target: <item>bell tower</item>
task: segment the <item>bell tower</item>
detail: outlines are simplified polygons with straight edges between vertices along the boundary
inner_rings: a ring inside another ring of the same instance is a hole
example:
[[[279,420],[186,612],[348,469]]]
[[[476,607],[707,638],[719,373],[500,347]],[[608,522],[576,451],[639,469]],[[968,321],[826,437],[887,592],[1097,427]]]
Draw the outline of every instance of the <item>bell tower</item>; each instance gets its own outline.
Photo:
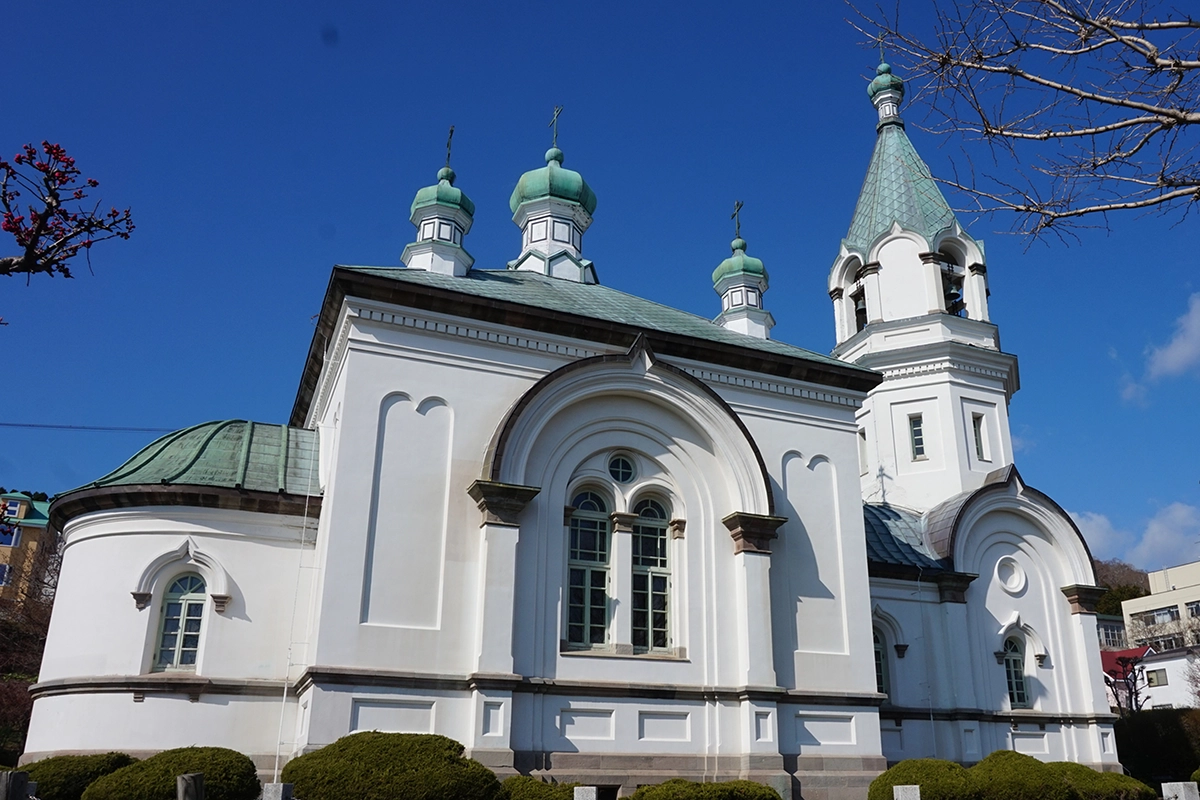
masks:
[[[885,379],[870,395],[858,415],[860,466],[864,499],[924,511],[955,495],[979,487],[987,474],[1013,461],[1007,403],[1020,386],[1016,358],[1000,350],[999,331],[989,320],[987,274],[983,243],[970,236],[960,224],[907,136],[899,111],[905,86],[886,63],[880,63],[867,92],[878,113],[877,140],[848,233],[843,240],[829,276],[829,293],[834,305],[837,343],[834,356],[881,372]]]

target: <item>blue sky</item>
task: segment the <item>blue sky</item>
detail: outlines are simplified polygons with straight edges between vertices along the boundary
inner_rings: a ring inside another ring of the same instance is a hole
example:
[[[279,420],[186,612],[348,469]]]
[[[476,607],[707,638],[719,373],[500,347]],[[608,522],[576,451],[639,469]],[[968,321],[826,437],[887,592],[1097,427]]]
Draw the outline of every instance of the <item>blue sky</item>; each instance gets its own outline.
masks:
[[[731,203],[744,200],[743,235],[770,271],[774,337],[825,353],[834,345],[826,275],[849,223],[873,144],[875,115],[864,93],[878,55],[846,22],[841,3],[358,3],[218,3],[57,4],[51,33],[8,37],[9,103],[0,132],[0,152],[11,156],[24,141],[59,141],[101,185],[94,196],[134,211],[134,238],[95,247],[92,275],[80,264],[77,279],[0,280],[0,337],[14,381],[0,404],[0,422],[174,428],[223,417],[286,421],[330,270],[334,264],[395,265],[414,232],[406,216],[413,195],[442,166],[447,126],[456,125],[453,165],[478,211],[466,245],[482,268],[501,268],[520,248],[506,201],[521,172],[541,165],[553,105],[564,105],[558,144],[599,195],[599,206],[584,246],[605,284],[706,316],[720,310],[708,276],[729,251]],[[1131,214],[1072,243],[1032,243],[1008,234],[1010,219],[959,220],[987,244],[992,313],[1006,350],[1019,355],[1022,387],[1010,406],[1019,467],[1026,479],[1075,515],[1098,557],[1124,557],[1147,569],[1200,558],[1200,439],[1195,412],[1200,379],[1200,298],[1190,220]],[[59,492],[100,477],[156,435],[1,428],[0,486]],[[937,173],[961,144],[919,130],[923,108],[904,108],[914,145]],[[905,5],[906,25],[919,31],[925,9]]]

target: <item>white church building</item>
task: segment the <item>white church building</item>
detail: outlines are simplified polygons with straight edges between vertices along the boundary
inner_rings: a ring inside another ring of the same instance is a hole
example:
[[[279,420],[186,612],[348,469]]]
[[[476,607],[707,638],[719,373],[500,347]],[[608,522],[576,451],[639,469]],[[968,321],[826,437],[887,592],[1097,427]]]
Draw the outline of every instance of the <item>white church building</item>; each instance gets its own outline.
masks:
[[[505,269],[477,269],[465,246],[475,209],[447,166],[411,205],[416,234],[397,267],[335,267],[288,425],[214,421],[166,435],[99,480],[57,497],[50,515],[66,547],[24,761],[61,753],[121,751],[139,754],[190,744],[229,746],[271,765],[359,730],[444,733],[494,770],[600,785],[610,797],[672,777],[759,780],[806,800],[856,799],[889,761],[933,756],[971,764],[997,748],[1118,769],[1098,650],[1093,569],[1086,544],[1062,508],[1024,482],[1014,466],[1007,405],[1019,385],[1016,358],[1004,352],[990,315],[983,245],[961,228],[908,138],[898,111],[904,85],[882,64],[868,91],[878,113],[878,139],[857,206],[828,278],[838,341],[832,357],[771,340],[767,271],[739,236],[712,276],[722,309],[712,321],[605,287],[582,248],[598,199],[556,146],[519,181],[510,201],[522,248]]]

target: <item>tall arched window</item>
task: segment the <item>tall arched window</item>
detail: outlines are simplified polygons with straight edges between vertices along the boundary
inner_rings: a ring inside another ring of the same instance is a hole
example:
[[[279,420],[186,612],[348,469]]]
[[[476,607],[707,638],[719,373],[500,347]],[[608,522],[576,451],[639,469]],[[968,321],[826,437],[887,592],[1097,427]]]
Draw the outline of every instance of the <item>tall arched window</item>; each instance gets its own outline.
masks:
[[[638,516],[633,526],[632,551],[632,644],[636,652],[670,647],[668,607],[669,598],[668,527],[669,514],[661,503],[652,499],[643,499],[635,505],[634,511]]]
[[[572,501],[573,510],[570,519],[568,574],[567,644],[578,646],[604,645],[607,641],[609,608],[607,598],[609,550],[609,530],[608,507],[603,497],[592,491],[582,491]]]
[[[877,691],[884,694],[890,694],[890,678],[887,659],[885,639],[876,628],[874,632],[874,656],[876,683]]]
[[[1004,662],[1009,700],[1012,708],[1023,708],[1029,706],[1025,680],[1023,649],[1020,642],[1015,638],[1008,638],[1004,644]]]
[[[175,579],[168,588],[164,598],[161,628],[154,671],[177,670],[195,670],[206,595],[206,587],[203,579],[195,574],[185,574]]]

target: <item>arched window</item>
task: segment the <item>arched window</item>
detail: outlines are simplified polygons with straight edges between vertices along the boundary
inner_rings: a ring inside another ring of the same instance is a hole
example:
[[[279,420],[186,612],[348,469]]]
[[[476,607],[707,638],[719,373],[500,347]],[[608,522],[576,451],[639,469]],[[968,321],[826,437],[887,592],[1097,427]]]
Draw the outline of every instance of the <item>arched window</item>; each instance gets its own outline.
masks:
[[[652,499],[643,499],[634,506],[634,511],[638,516],[633,526],[632,549],[632,644],[636,652],[669,648],[669,620],[668,611],[670,574],[668,559],[668,512],[660,502]]]
[[[176,670],[195,670],[206,595],[205,581],[197,574],[186,574],[177,578],[170,584],[164,597],[159,645],[153,667],[154,671]]]
[[[878,692],[885,694],[890,694],[890,678],[887,659],[885,638],[877,629],[873,631],[874,637],[874,655],[876,686]]]
[[[1025,682],[1023,649],[1017,638],[1008,638],[1004,644],[1004,662],[1009,700],[1012,708],[1024,708],[1029,706]]]
[[[573,510],[570,519],[568,567],[567,643],[576,646],[604,645],[607,641],[609,607],[607,599],[609,550],[609,524],[607,503],[603,497],[592,491],[581,491],[572,501]]]

